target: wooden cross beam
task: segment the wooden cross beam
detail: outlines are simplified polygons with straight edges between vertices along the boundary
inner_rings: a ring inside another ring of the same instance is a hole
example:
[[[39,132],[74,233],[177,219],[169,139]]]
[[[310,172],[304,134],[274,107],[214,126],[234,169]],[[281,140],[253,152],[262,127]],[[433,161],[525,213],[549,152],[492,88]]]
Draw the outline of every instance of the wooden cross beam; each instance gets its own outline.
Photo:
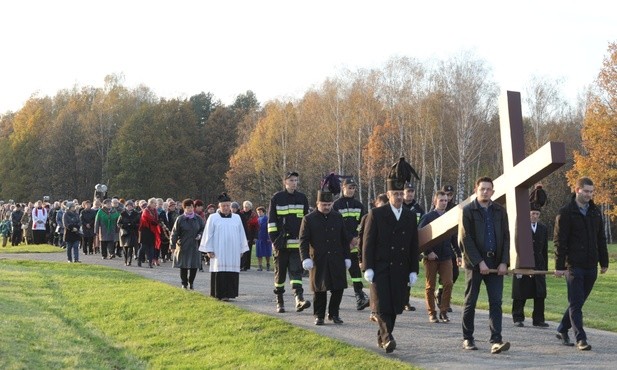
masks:
[[[525,157],[524,131],[523,126],[520,93],[509,91],[500,99],[500,127],[503,157],[504,173],[494,181],[494,194],[492,200],[506,206],[509,220],[511,241],[510,248],[510,260],[511,268],[521,269],[531,269],[535,268],[531,230],[529,195],[528,189],[536,183],[563,165],[566,161],[565,144],[561,142],[549,142],[529,156]],[[446,239],[457,233],[459,220],[462,207],[475,199],[474,194],[460,204],[450,210],[443,215],[419,230],[419,242],[421,251]]]

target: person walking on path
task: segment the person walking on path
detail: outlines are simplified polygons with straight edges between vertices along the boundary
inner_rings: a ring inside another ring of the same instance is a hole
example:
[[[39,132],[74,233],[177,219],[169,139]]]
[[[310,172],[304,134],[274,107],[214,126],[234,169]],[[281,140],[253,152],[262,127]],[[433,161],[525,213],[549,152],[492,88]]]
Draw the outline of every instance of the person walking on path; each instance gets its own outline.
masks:
[[[402,159],[394,166],[387,180],[387,185],[389,204],[372,209],[366,217],[364,233],[362,239],[362,262],[365,278],[370,284],[370,294],[371,308],[375,313],[379,328],[377,334],[377,344],[389,354],[395,349],[397,344],[392,334],[394,329],[397,315],[402,314],[404,305],[408,303],[408,293],[407,286],[416,284],[419,267],[419,251],[417,221],[416,215],[403,206],[404,189],[405,181],[409,181],[410,177],[403,174],[401,167],[410,166]]]
[[[317,195],[317,209],[303,218],[300,231],[300,251],[303,268],[309,271],[311,288],[315,294],[313,303],[315,320],[315,325],[323,325],[326,311],[327,291],[331,291],[330,303],[328,309],[328,320],[336,324],[342,324],[343,320],[339,317],[339,309],[344,290],[347,286],[346,271],[351,265],[349,246],[349,235],[345,229],[343,217],[339,212],[332,212],[333,197],[331,192],[319,191]]]
[[[587,341],[587,336],[583,326],[583,318],[582,307],[590,294],[597,278],[598,264],[600,265],[600,273],[604,274],[608,270],[609,260],[607,245],[601,211],[593,202],[594,186],[593,182],[590,178],[582,177],[577,182],[571,201],[560,209],[556,219],[554,232],[555,254],[556,260],[555,275],[559,277],[565,276],[567,284],[569,306],[566,310],[557,329],[557,338],[561,340],[564,345],[574,345],[570,342],[568,331],[572,327],[576,341],[576,345],[579,350],[591,350],[591,346]]]
[[[481,177],[475,181],[475,189],[476,199],[464,207],[461,214],[462,219],[459,223],[459,243],[465,259],[465,273],[466,283],[462,323],[463,333],[463,348],[467,350],[477,350],[474,338],[474,326],[476,305],[482,281],[486,286],[489,303],[491,353],[496,354],[510,349],[510,343],[502,340],[502,316],[503,277],[507,272],[510,254],[510,236],[506,209],[490,200],[494,192],[492,179],[488,177]],[[489,269],[498,269],[497,274],[489,272]]]
[[[198,269],[201,264],[201,253],[199,250],[199,246],[205,226],[203,219],[195,214],[194,209],[194,203],[192,199],[185,199],[182,203],[184,213],[176,218],[171,232],[170,245],[174,251],[173,256],[173,267],[180,268],[180,272],[181,284],[183,289],[194,289],[194,282]]]

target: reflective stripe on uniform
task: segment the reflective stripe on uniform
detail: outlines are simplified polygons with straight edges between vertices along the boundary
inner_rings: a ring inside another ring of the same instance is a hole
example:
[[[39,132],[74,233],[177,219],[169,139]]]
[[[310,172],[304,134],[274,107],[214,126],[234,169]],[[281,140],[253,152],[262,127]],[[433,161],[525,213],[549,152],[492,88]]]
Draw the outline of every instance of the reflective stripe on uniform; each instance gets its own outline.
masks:
[[[291,285],[296,284],[302,285],[302,280],[290,280],[290,283]]]
[[[302,218],[304,215],[304,205],[302,204],[290,204],[288,205],[277,205],[276,208],[276,212],[277,216],[285,216],[291,214],[295,214],[299,217]]]
[[[288,239],[287,242],[287,248],[290,249],[295,249],[299,248],[300,242],[300,240],[298,239]]]
[[[360,219],[362,209],[358,208],[344,208],[337,211],[344,217],[342,218],[354,218],[359,221]]]
[[[359,251],[359,250],[356,246],[356,248],[351,249],[350,252],[351,253],[358,253]]]
[[[281,284],[276,283],[273,285],[277,288],[284,287],[285,285],[285,283],[279,283]]]
[[[351,278],[351,281],[354,283],[359,283],[357,282],[362,283],[363,281],[363,280],[360,276],[360,278]]]
[[[278,230],[276,223],[268,223],[268,233],[275,232],[279,231]]]

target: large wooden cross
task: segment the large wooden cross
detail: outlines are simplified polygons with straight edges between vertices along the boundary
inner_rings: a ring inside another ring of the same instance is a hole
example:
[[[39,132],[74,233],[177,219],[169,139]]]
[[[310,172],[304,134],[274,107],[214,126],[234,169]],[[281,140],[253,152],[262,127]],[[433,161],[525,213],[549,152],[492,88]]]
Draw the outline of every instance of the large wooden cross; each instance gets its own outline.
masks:
[[[531,230],[529,192],[530,187],[563,165],[566,161],[565,144],[561,142],[549,142],[526,158],[520,92],[507,91],[500,99],[500,126],[503,160],[504,173],[494,181],[494,193],[492,200],[505,205],[507,209],[511,241],[510,248],[510,262],[511,268],[522,269],[531,269],[535,267]],[[419,230],[419,242],[421,251],[446,239],[457,233],[461,208],[476,198],[474,194],[463,202],[429,224]]]

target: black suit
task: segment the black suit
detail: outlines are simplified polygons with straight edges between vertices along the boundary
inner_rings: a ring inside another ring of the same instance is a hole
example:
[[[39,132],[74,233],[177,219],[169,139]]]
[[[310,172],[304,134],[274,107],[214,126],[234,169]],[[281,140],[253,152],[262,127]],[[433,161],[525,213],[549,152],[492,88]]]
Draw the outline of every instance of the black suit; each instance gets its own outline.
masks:
[[[529,276],[525,275],[520,278],[516,277],[513,279],[512,290],[512,295],[513,303],[512,310],[513,322],[524,322],[524,307],[527,299],[534,299],[534,308],[532,316],[533,325],[545,322],[544,313],[544,305],[547,294],[546,285],[546,277],[543,275],[535,275]],[[548,270],[548,234],[547,227],[543,224],[537,223],[536,229],[532,234],[535,266],[535,270]]]
[[[364,270],[373,269],[374,277],[370,287],[370,298],[372,311],[376,312],[379,326],[378,337],[378,343],[386,343],[392,339],[392,333],[397,314],[401,314],[404,306],[408,301],[407,287],[409,280],[409,273],[419,271],[419,253],[417,223],[417,216],[403,206],[398,222],[390,204],[384,206],[372,209],[367,215],[363,237],[362,258]]]

